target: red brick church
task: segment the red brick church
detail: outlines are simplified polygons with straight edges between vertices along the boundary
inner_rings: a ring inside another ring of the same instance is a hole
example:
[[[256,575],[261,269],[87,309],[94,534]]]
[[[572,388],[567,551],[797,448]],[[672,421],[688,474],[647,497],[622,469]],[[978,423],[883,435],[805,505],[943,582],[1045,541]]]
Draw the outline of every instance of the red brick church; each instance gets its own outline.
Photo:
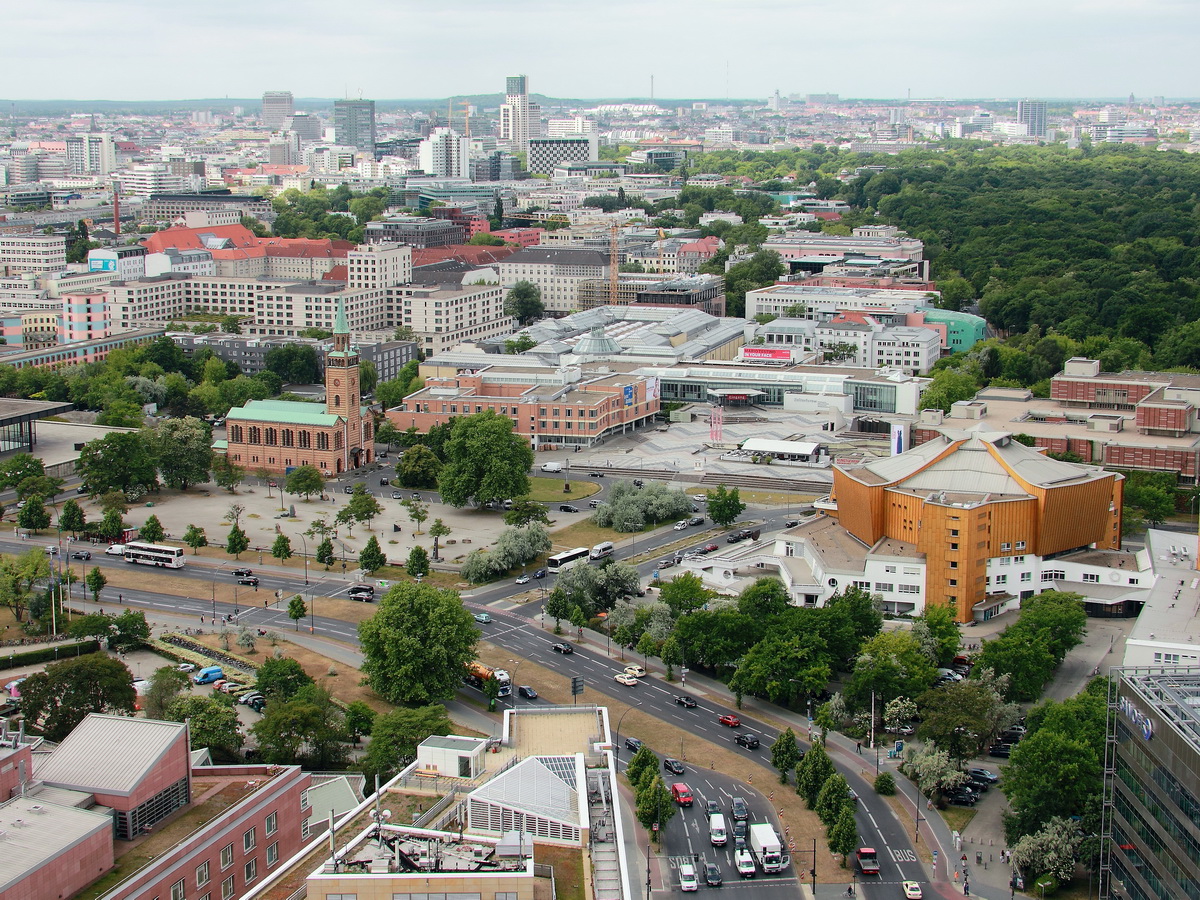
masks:
[[[348,323],[343,304],[339,304],[334,330],[334,349],[327,354],[325,373],[326,400],[324,406],[300,401],[252,400],[240,408],[231,409],[226,419],[227,440],[214,442],[214,450],[225,453],[232,462],[249,469],[262,469],[283,473],[297,466],[314,465],[329,478],[373,461],[374,427],[368,407],[362,405],[359,384],[360,361],[357,351],[351,347]]]

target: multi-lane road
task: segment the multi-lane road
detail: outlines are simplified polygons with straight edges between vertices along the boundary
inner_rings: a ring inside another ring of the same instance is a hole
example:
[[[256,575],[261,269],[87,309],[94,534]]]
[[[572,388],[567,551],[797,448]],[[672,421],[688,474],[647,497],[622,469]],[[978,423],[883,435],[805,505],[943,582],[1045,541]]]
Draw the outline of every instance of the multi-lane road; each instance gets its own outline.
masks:
[[[523,604],[510,599],[525,589],[510,582],[491,585],[463,594],[465,604],[475,611],[488,611],[493,622],[481,626],[485,640],[566,676],[582,675],[590,688],[641,709],[653,717],[749,757],[770,770],[770,746],[779,733],[773,727],[737,710],[743,727],[733,730],[718,723],[718,716],[736,711],[704,696],[693,709],[678,705],[675,698],[685,689],[650,676],[627,688],[612,678],[625,664],[579,644],[569,656],[551,651],[556,637],[532,625],[542,608],[536,601]],[[286,615],[287,598],[299,592],[308,596],[344,596],[349,579],[328,573],[310,573],[310,585],[296,575],[258,569],[259,587],[240,587],[235,604],[214,599],[213,584],[232,580],[233,561],[215,565],[191,556],[186,566],[178,570],[160,570],[162,575],[187,582],[191,596],[180,597],[136,589],[119,589],[125,605],[199,616],[227,616],[246,626],[284,630],[294,624]],[[898,824],[890,808],[855,767],[839,766],[860,798],[857,817],[861,842],[880,850],[881,875],[859,885],[859,896],[897,897],[901,880],[925,881],[924,867],[917,861],[907,829]],[[707,843],[707,823],[703,820],[704,800],[713,798],[725,809],[741,783],[708,770],[692,771],[690,766],[685,779],[697,794],[697,806],[681,811],[682,828],[668,828],[663,852],[675,874],[680,858],[695,856],[719,863],[724,871],[728,888],[739,884],[732,862],[732,842],[721,852]],[[798,876],[808,871],[812,852],[798,847],[784,875],[754,879],[756,893],[783,891],[794,897]],[[659,548],[678,542],[685,534],[669,530],[637,538],[637,554],[648,558],[637,567],[645,577],[655,568]],[[355,625],[321,615],[319,599],[310,621],[315,634],[357,644]],[[794,514],[748,509],[746,519],[767,531],[778,529]],[[750,751],[734,745],[734,735],[749,730],[760,737],[760,747]],[[0,539],[0,547],[13,553],[28,549],[35,542]],[[107,567],[127,565],[120,559],[95,552],[90,563]],[[750,796],[753,821],[771,821],[764,800],[757,810]],[[828,854],[818,848],[818,869],[828,864]],[[654,747],[662,756],[675,755],[670,747]],[[613,734],[618,747],[629,734]],[[632,549],[617,552],[617,558],[630,558]],[[111,588],[104,593],[111,599],[118,591]],[[513,697],[513,703],[530,702]]]

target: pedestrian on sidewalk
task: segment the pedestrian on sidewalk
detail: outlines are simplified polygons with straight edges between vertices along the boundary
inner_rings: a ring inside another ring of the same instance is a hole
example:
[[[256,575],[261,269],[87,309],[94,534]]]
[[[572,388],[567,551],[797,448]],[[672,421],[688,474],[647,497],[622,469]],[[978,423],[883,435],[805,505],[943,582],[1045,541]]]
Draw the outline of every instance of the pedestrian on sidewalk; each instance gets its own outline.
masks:
[[[861,741],[857,741],[859,742],[856,742],[856,750],[859,756],[862,752],[862,746]]]

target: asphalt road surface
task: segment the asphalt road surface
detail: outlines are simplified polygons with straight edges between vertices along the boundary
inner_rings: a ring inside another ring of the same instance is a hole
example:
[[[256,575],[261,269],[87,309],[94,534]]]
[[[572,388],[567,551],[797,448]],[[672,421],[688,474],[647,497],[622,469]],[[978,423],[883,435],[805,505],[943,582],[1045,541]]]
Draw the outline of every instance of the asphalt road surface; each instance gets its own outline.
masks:
[[[530,625],[541,609],[540,602],[516,603],[508,599],[525,588],[507,581],[464,593],[464,603],[474,611],[487,611],[494,621],[480,627],[486,640],[565,675],[583,675],[589,688],[638,707],[644,712],[750,757],[770,769],[770,747],[778,731],[747,715],[706,699],[688,710],[674,701],[686,688],[648,677],[627,688],[612,678],[626,664],[576,644],[574,654],[562,655],[550,650],[557,637]],[[239,625],[283,631],[296,625],[286,616],[287,599],[298,593],[311,597],[344,596],[354,574],[311,572],[307,586],[302,576],[260,570],[258,587],[239,586],[234,604],[212,600],[214,583],[234,580],[230,572],[237,567],[254,568],[253,553],[245,560],[212,566],[191,557],[181,570],[161,569],[159,574],[187,582],[192,595],[178,598],[143,590],[121,589],[125,606],[201,616],[227,616]],[[861,844],[873,846],[879,851],[881,874],[858,887],[859,897],[895,897],[901,880],[925,880],[924,868],[917,859],[908,830],[897,823],[889,807],[857,770],[838,765],[859,797],[857,817]],[[686,828],[668,828],[666,853],[677,864],[677,857],[709,854],[726,872],[725,889],[742,887],[766,894],[787,891],[795,897],[797,868],[808,870],[807,859],[794,860],[784,876],[759,876],[752,882],[740,882],[732,865],[732,842],[719,855],[698,830],[703,811],[702,799],[681,814]],[[310,619],[315,634],[357,644],[355,625],[320,615],[318,599]],[[708,771],[688,782],[700,797],[707,798],[710,791],[724,801],[740,783]],[[636,539],[636,547],[624,548],[615,555],[620,560],[678,542],[685,534],[668,529]],[[747,509],[740,524],[776,531],[797,513]],[[16,540],[3,538],[0,547],[13,553],[55,543],[53,539]],[[106,567],[128,565],[119,557],[104,556],[102,547],[74,544],[94,552],[90,563]],[[756,750],[746,750],[733,743],[734,736],[750,730],[762,741]],[[742,728],[729,729],[716,721],[723,713],[734,713],[742,719]],[[644,577],[657,567],[657,552],[637,567]],[[752,803],[756,821],[762,821],[768,805],[761,797]],[[613,735],[619,747],[626,735]],[[667,756],[672,748],[655,748]],[[521,684],[518,670],[513,681]],[[378,474],[370,479],[377,487]],[[829,858],[818,848],[824,862]]]

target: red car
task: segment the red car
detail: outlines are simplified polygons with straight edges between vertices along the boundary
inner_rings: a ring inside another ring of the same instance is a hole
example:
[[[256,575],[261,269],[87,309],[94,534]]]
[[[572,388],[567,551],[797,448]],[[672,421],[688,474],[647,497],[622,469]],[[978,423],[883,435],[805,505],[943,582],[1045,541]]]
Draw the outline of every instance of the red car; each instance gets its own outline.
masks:
[[[716,552],[720,547],[714,543],[710,543],[704,547],[704,552],[709,553]]]
[[[736,715],[730,714],[726,714],[719,717],[719,722],[723,725],[733,728],[740,727],[741,723],[740,719]]]

